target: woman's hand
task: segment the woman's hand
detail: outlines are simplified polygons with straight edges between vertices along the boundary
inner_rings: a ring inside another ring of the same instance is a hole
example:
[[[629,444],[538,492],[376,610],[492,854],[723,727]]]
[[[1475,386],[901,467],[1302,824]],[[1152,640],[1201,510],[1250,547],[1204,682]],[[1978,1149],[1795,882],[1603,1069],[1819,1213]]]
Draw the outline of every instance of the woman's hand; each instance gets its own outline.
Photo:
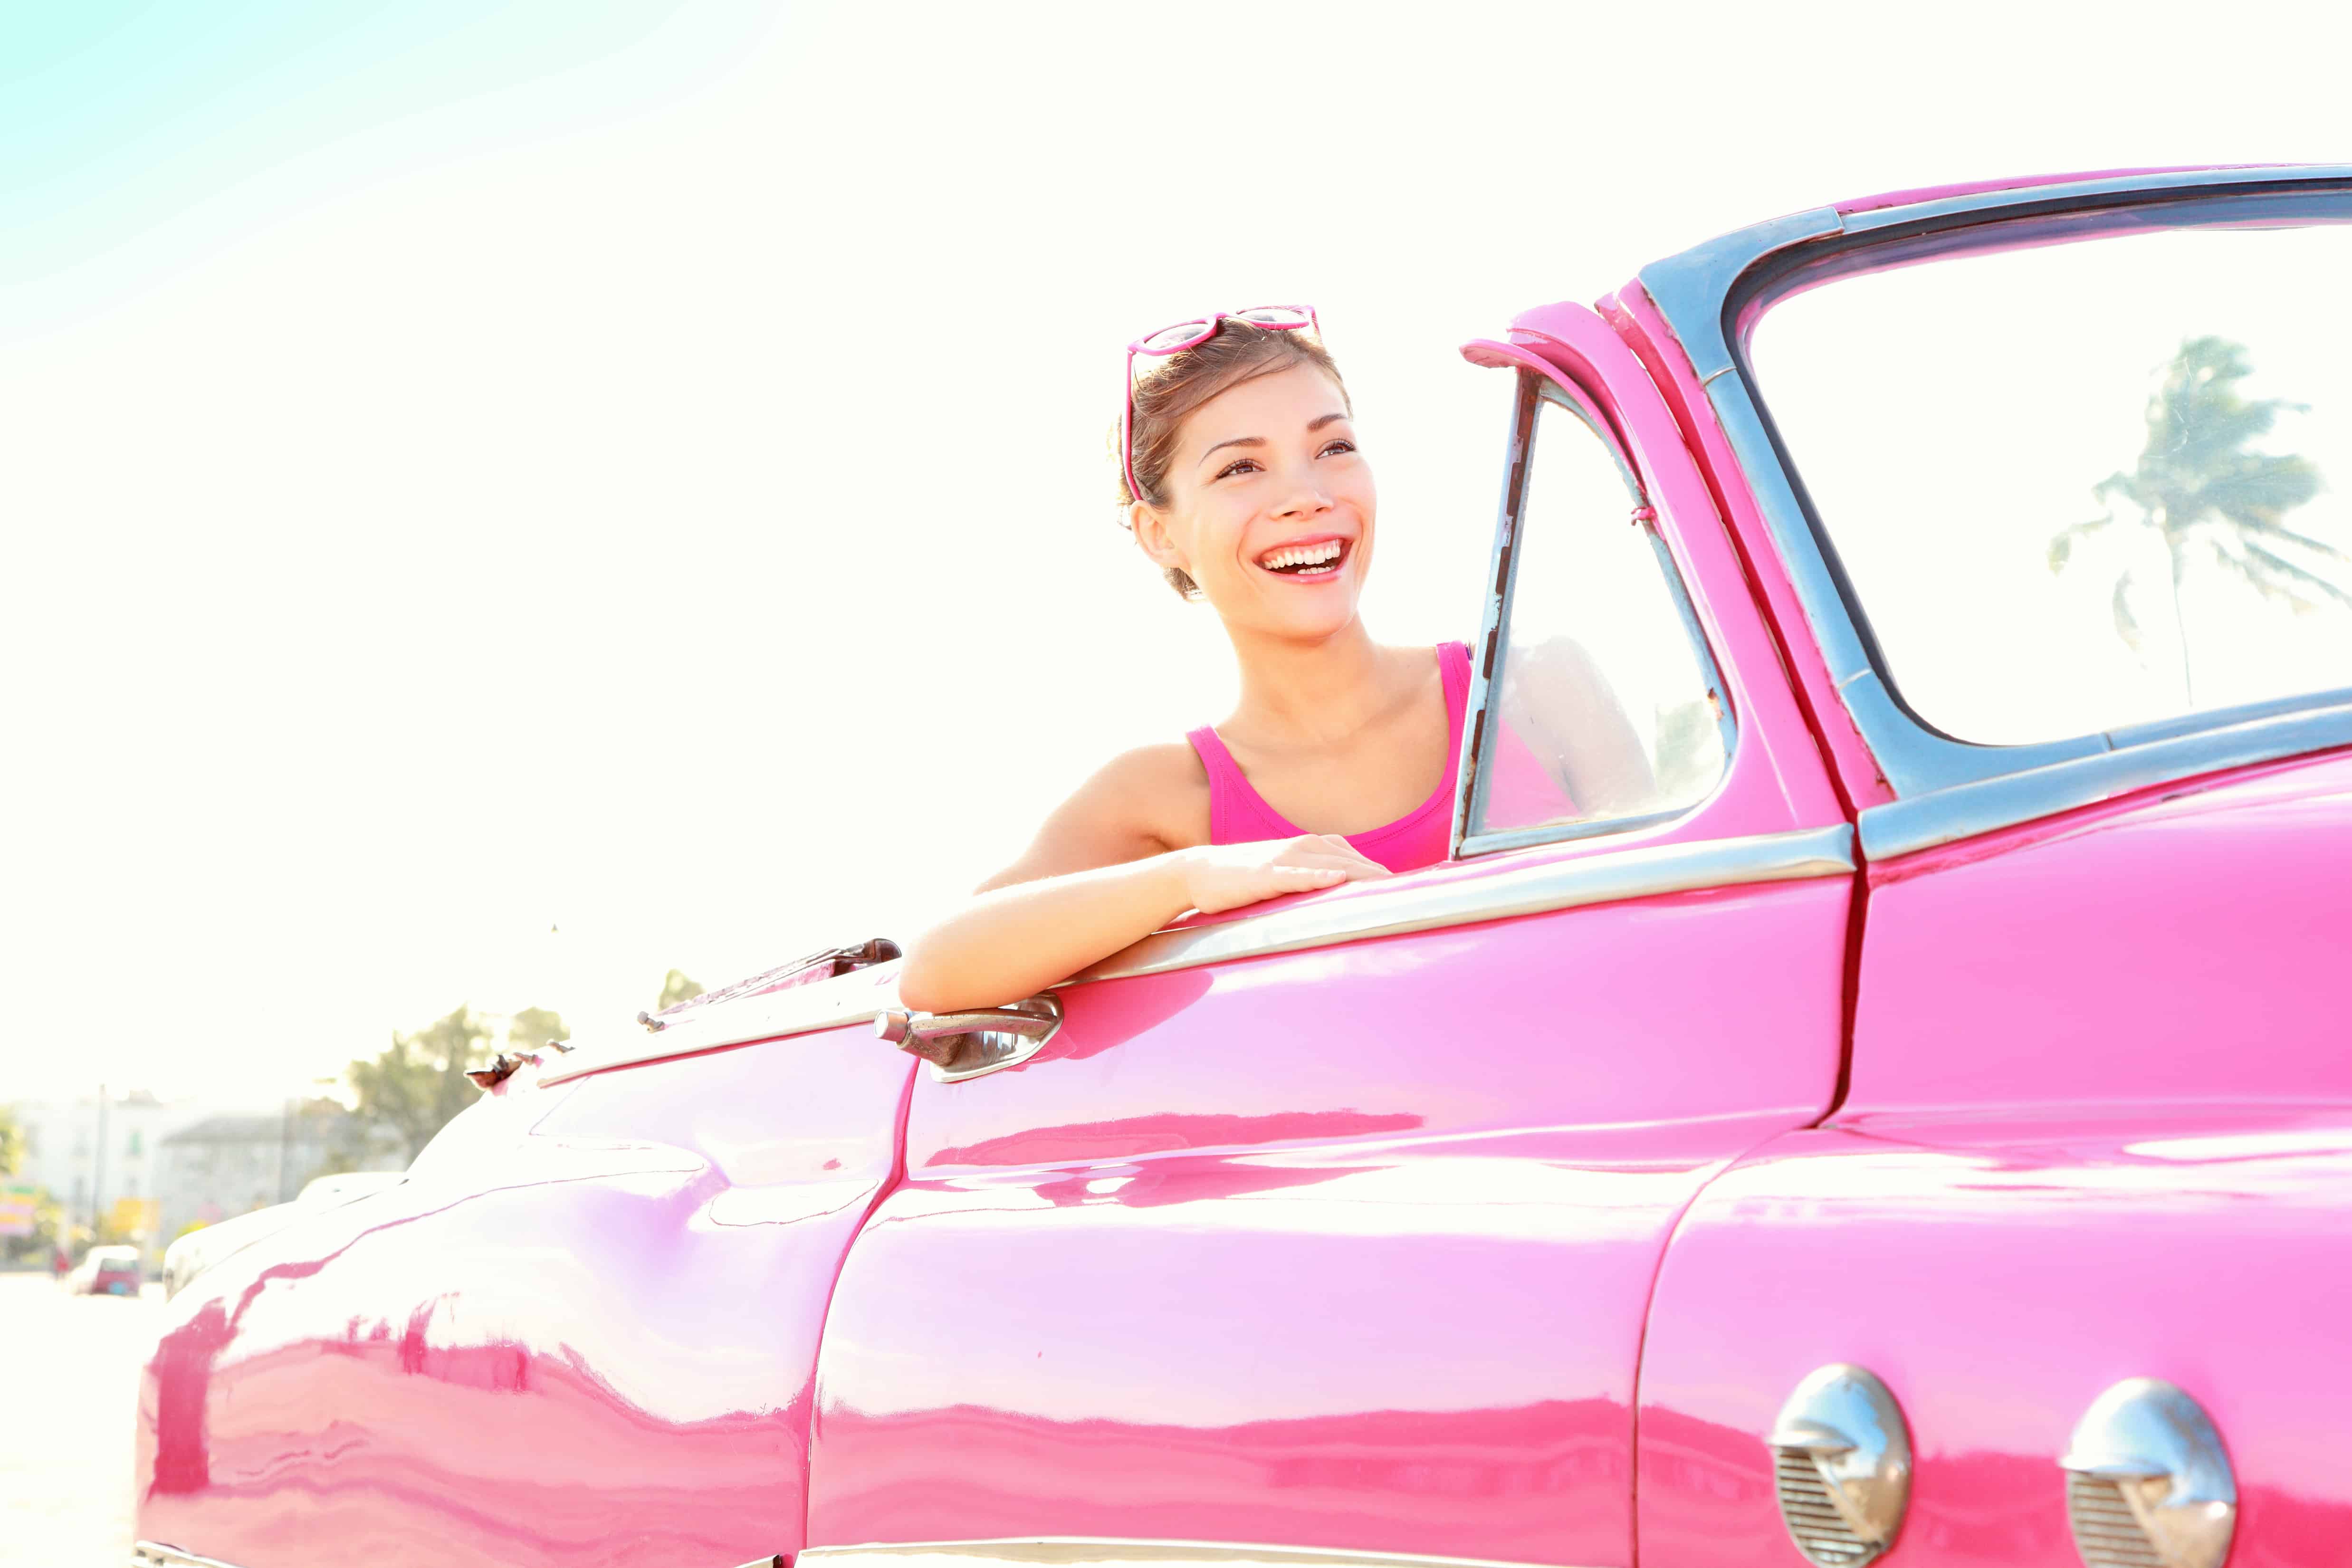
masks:
[[[1307,835],[1289,839],[1199,847],[1177,852],[1189,906],[1203,913],[1216,913],[1272,898],[1331,887],[1349,880],[1385,879],[1394,873],[1363,855],[1339,835]]]

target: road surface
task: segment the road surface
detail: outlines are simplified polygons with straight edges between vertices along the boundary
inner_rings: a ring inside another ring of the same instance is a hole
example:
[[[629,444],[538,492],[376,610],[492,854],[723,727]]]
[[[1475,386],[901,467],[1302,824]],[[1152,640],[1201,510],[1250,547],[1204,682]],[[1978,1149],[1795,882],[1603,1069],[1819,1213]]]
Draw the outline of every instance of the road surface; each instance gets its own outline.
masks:
[[[132,1479],[135,1413],[141,1370],[166,1313],[159,1286],[150,1285],[142,1299],[69,1297],[43,1274],[0,1274],[0,1564],[9,1568],[126,1568],[132,1539]]]

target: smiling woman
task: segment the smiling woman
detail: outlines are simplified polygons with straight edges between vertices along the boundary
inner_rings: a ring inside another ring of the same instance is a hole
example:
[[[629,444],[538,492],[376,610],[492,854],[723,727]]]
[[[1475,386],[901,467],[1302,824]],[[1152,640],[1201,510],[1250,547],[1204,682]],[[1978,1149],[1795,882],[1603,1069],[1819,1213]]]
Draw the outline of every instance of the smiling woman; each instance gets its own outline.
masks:
[[[1129,381],[1118,432],[1121,520],[1177,592],[1216,611],[1240,668],[1240,702],[1222,722],[1116,757],[1052,814],[1023,857],[910,947],[898,984],[903,1001],[926,1012],[995,1005],[1041,989],[1147,935],[1188,910],[1216,913],[1276,897],[1416,869],[1444,858],[1471,678],[1465,646],[1392,647],[1375,642],[1358,612],[1377,536],[1377,493],[1345,385],[1308,309],[1276,307],[1199,318],[1146,336],[1129,346]],[[1589,744],[1640,752],[1612,699],[1598,691]],[[1154,363],[1139,381],[1132,374],[1139,356]]]

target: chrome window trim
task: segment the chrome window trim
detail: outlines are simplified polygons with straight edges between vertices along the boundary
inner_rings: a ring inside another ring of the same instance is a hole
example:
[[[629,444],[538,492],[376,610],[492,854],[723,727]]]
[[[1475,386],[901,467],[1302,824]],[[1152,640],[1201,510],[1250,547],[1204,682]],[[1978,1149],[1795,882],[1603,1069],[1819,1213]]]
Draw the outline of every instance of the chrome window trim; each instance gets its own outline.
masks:
[[[1036,1537],[805,1547],[797,1558],[801,1564],[872,1564],[879,1568],[899,1568],[930,1559],[948,1564],[968,1564],[974,1568],[1077,1568],[1086,1564],[1140,1564],[1181,1568],[1528,1568],[1522,1564],[1493,1560],[1418,1554],[1223,1542],[1115,1538]]]
[[[1370,939],[1640,898],[1769,882],[1850,875],[1855,868],[1853,827],[1840,825],[1748,837],[1630,847],[1611,853],[1467,868],[1452,864],[1388,882],[1364,884],[1229,921],[1173,929],[1153,933],[1054,988],[1181,970]],[[897,1004],[895,988],[862,972],[838,980],[710,1007],[656,1034],[615,1038],[609,1046],[591,1040],[543,1070],[537,1081],[546,1086],[594,1073],[759,1041],[868,1022]]]
[[[1823,207],[1738,230],[1643,268],[1638,280],[1687,354],[1747,481],[1832,679],[1896,801],[1862,813],[1864,854],[1874,859],[2031,820],[2135,788],[2230,764],[2207,759],[2245,753],[2251,761],[2289,754],[2242,740],[2251,718],[2331,710],[2342,694],[2320,692],[2017,747],[1979,745],[1946,737],[1906,712],[1889,689],[1834,558],[1823,546],[1743,360],[1731,323],[1765,272],[1779,273],[1797,247],[1827,247],[1864,234],[1895,238],[2069,208],[2259,192],[2266,187],[2352,186],[2352,165],[2305,165],[2136,174],[1999,189],[1848,214]],[[2335,732],[2326,721],[2273,728],[2274,735]],[[2230,734],[2211,747],[2171,745],[2184,736]]]
[[[1459,858],[1476,803],[1477,758],[1481,754],[1490,685],[1490,668],[1501,626],[1507,621],[1514,574],[1510,569],[1517,519],[1528,475],[1538,404],[1531,386],[1541,378],[1524,368],[1516,374],[1512,420],[1507,446],[1505,481],[1498,507],[1478,640],[1471,651],[1471,676],[1463,745],[1459,755],[1448,841],[1452,856]]]
[[[1642,524],[1707,692],[1714,700],[1723,763],[1714,782],[1699,799],[1661,811],[1532,826],[1474,834],[1468,828],[1484,815],[1490,773],[1478,765],[1485,755],[1493,675],[1512,616],[1519,564],[1518,523],[1531,474],[1540,405],[1548,403],[1570,414],[1591,434],[1612,462],[1636,514],[1654,505],[1617,437],[1551,379],[1531,370],[1520,369],[1507,454],[1506,478],[1490,557],[1489,584],[1478,642],[1472,647],[1472,677],[1450,828],[1451,858],[1465,859],[1545,844],[1644,830],[1685,816],[1699,807],[1730,773],[1740,734],[1728,688],[1671,548],[1653,520]]]
[[[2147,788],[2203,774],[2352,745],[2352,701],[2318,710],[2277,713],[2220,729],[2202,728],[2118,750],[1953,786],[1916,797],[1868,807],[1860,814],[1860,841],[1865,859],[1876,861],[1930,848]]]
[[[1738,837],[1634,847],[1613,853],[1475,868],[1444,868],[1444,873],[1371,884],[1339,896],[1309,900],[1241,921],[1175,929],[1153,934],[1075,977],[1074,983],[1132,977],[1369,939],[1648,897],[1765,882],[1848,875],[1854,869],[1852,827],[1840,825]]]

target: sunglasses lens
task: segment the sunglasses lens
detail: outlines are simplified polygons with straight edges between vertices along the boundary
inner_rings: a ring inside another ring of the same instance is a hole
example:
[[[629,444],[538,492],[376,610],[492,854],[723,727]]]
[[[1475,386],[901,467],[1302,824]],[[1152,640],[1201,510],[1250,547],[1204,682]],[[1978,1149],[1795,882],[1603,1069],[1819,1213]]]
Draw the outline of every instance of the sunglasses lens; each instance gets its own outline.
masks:
[[[1143,340],[1139,346],[1139,352],[1159,353],[1174,353],[1202,338],[1208,322],[1196,320],[1164,328]]]
[[[1307,311],[1291,307],[1266,307],[1234,312],[1235,318],[1261,327],[1284,329],[1307,327],[1311,323]]]

